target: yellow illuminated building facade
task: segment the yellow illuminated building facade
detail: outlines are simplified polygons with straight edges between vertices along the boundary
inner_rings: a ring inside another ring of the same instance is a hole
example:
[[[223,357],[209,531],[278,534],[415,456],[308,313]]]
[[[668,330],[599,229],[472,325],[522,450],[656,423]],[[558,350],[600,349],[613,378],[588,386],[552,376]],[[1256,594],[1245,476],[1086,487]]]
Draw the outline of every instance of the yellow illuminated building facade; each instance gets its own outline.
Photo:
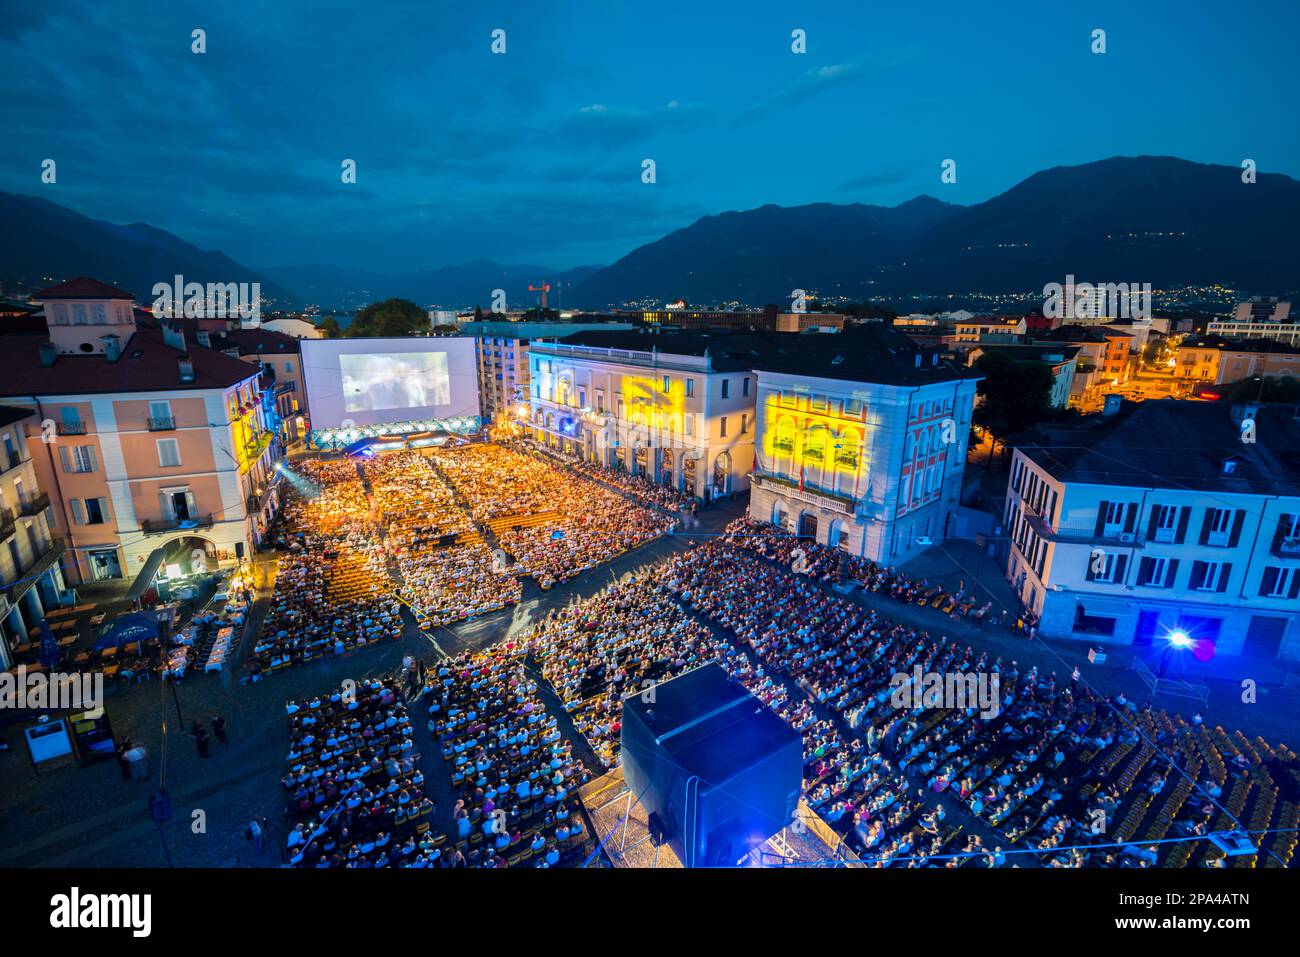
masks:
[[[757,456],[751,493],[750,515],[831,547],[889,564],[909,559],[933,542],[954,535],[976,380],[948,370],[934,370],[912,382],[890,384],[831,379],[758,369]]]
[[[699,355],[686,351],[697,339],[664,337],[669,346],[681,343],[681,353],[657,348],[657,337],[632,337],[645,340],[651,348],[614,348],[567,343],[533,342],[530,353],[530,423],[533,439],[575,458],[626,471],[704,499],[729,496],[746,489],[754,458],[755,389],[753,372],[734,363],[719,361],[701,349]]]

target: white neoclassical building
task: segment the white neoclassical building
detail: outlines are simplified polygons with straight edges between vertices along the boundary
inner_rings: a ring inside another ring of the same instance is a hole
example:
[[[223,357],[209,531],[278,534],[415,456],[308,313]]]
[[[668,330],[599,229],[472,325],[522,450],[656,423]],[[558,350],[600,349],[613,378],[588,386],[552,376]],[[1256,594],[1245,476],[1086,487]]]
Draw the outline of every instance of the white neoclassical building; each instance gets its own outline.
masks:
[[[902,335],[875,323],[833,337],[801,337],[757,359],[757,432],[750,515],[850,553],[891,565],[904,561],[954,532],[953,517],[959,503],[967,444],[978,375],[940,359],[935,350],[921,348]]]
[[[643,333],[632,331],[581,332],[558,342],[532,342],[529,357],[529,396],[532,430],[536,439],[569,454],[645,477],[702,498],[718,498],[748,489],[754,458],[756,379],[752,370],[754,358],[771,338],[739,334]]]

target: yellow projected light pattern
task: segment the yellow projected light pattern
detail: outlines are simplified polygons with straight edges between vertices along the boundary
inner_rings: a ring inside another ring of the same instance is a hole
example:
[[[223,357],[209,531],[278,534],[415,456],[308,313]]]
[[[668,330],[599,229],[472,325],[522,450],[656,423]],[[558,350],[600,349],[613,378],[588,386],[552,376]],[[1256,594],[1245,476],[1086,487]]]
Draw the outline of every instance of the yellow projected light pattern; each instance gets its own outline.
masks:
[[[684,420],[686,397],[684,380],[670,382],[668,392],[663,391],[661,382],[643,376],[623,375],[621,381],[621,388],[626,406],[626,418],[631,425],[644,426],[651,431],[681,434]]]
[[[763,412],[762,449],[765,460],[772,465],[778,462],[790,462],[790,478],[802,478],[825,487],[852,490],[865,470],[864,453],[864,425],[861,419],[784,405],[775,394],[767,396]]]

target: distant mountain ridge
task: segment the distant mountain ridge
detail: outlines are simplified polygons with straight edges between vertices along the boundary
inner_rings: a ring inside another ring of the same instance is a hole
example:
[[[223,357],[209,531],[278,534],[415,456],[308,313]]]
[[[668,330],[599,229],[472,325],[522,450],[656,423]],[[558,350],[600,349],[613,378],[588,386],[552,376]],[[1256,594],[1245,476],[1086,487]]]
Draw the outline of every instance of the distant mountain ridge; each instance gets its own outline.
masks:
[[[710,216],[633,251],[581,284],[572,297],[589,308],[637,298],[685,298],[693,303],[739,300],[755,303],[786,301],[795,288],[867,299],[922,294],[1027,292],[1072,275],[1090,282],[1150,282],[1155,287],[1222,283],[1246,289],[1286,292],[1300,288],[1300,182],[1280,174],[1260,173],[1255,184],[1242,183],[1240,168],[1196,163],[1174,158],[1141,156],[1043,170],[986,202],[962,208],[924,196],[896,207],[817,204],[787,208],[771,206]]]
[[[313,264],[269,268],[264,271],[296,290],[310,302],[326,307],[355,308],[377,299],[401,297],[423,304],[438,304],[450,309],[481,305],[486,312],[490,307],[494,289],[505,290],[507,303],[512,308],[521,308],[537,301],[538,293],[528,291],[528,285],[552,284],[547,303],[552,306],[564,304],[573,287],[599,270],[600,266],[586,266],[564,271],[542,266],[522,264],[509,265],[482,258],[463,263],[432,269],[391,273],[373,270]]]
[[[1255,184],[1242,183],[1240,168],[1141,155],[1042,170],[986,202],[964,207],[924,195],[896,206],[818,203],[794,207],[767,206],[711,215],[633,250],[609,266],[562,269],[478,259],[455,265],[393,273],[318,264],[252,269],[219,251],[206,251],[148,224],[117,225],[94,220],[41,198],[0,192],[0,279],[7,289],[89,274],[148,299],[154,283],[181,273],[190,282],[262,282],[263,293],[282,306],[312,304],[351,311],[372,300],[399,297],[448,308],[490,307],[493,289],[503,289],[512,309],[538,301],[528,286],[550,281],[549,305],[598,309],[639,300],[685,299],[700,305],[737,300],[752,305],[787,302],[795,289],[861,299],[1029,292],[1072,275],[1082,282],[1151,283],[1154,288],[1215,284],[1285,295],[1300,289],[1300,182],[1282,174],[1259,173]]]
[[[143,223],[121,225],[93,219],[39,197],[0,192],[0,220],[6,228],[0,232],[0,280],[7,290],[19,285],[40,288],[80,275],[90,275],[132,293],[140,302],[150,301],[155,282],[172,283],[178,273],[188,282],[260,282],[262,295],[280,305],[299,305],[302,300],[270,277],[241,264],[220,251],[202,250],[166,231]]]

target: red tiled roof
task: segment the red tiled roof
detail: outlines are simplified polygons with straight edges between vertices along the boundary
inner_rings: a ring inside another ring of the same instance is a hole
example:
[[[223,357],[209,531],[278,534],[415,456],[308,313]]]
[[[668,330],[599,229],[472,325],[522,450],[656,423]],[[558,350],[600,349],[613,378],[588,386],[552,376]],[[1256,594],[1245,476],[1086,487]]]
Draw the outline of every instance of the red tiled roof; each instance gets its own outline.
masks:
[[[140,329],[123,345],[120,358],[111,364],[103,355],[61,355],[49,368],[40,364],[40,346],[44,340],[41,336],[9,335],[0,340],[0,396],[129,393],[174,390],[224,389],[257,375],[257,369],[238,359],[193,343],[186,353],[167,346],[159,330]],[[178,356],[189,354],[194,370],[194,381],[182,383],[179,376]]]
[[[73,299],[122,299],[134,302],[134,295],[91,277],[82,276],[70,279],[37,293],[33,298],[40,300]]]

